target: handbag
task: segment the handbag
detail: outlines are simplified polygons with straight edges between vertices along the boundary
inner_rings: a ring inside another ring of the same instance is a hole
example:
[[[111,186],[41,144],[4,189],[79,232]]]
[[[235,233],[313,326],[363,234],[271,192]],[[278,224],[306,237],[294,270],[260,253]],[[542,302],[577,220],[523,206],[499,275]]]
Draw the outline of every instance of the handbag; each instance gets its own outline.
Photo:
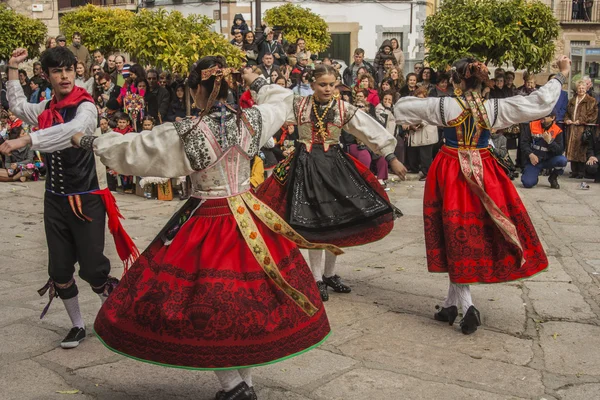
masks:
[[[581,142],[582,146],[587,146],[592,143],[594,138],[595,126],[586,126],[582,134],[582,138]]]

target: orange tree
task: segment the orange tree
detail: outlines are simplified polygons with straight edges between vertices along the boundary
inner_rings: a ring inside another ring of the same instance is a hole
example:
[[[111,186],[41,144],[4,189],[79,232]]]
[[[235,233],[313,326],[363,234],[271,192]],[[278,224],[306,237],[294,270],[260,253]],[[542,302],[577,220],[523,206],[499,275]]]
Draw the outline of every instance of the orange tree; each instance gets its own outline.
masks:
[[[4,5],[0,5],[0,59],[7,60],[9,59],[14,49],[21,47],[26,48],[31,59],[39,56],[41,47],[44,42],[47,31],[47,27],[42,21],[25,16],[14,11],[8,8]]]

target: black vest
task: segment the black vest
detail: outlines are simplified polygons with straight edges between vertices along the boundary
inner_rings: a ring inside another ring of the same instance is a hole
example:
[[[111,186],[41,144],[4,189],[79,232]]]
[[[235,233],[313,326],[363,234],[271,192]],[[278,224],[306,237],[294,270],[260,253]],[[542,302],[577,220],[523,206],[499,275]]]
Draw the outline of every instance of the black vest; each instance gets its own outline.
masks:
[[[96,172],[95,157],[93,152],[78,148],[71,147],[67,149],[44,154],[44,162],[47,168],[46,183],[46,190],[58,195],[64,195],[79,194],[94,191],[99,189],[99,185]],[[74,119],[77,111],[77,106],[60,110],[60,113],[65,123],[69,122]],[[46,106],[48,109],[50,101]]]

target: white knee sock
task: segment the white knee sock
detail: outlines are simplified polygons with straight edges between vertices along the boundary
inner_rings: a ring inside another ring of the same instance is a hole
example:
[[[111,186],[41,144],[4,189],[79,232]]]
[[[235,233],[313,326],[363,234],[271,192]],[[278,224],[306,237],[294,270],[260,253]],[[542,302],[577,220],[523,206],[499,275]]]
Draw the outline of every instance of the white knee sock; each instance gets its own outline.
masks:
[[[328,251],[325,251],[325,261],[324,272],[324,276],[328,278],[333,276],[334,274],[335,276],[335,269],[336,265],[337,255],[334,254]]]
[[[450,282],[449,283],[448,294],[444,301],[443,306],[442,304],[443,308],[448,308],[452,306],[459,306],[458,300],[455,289],[455,285]]]
[[[251,372],[252,374],[252,368],[244,368],[239,370],[239,373],[241,377],[246,383],[249,387],[252,387],[253,386],[252,377]]]
[[[455,286],[455,291],[457,298],[458,302],[462,308],[463,315],[466,313],[470,306],[474,306],[473,305],[470,289],[470,285],[464,285],[450,284]]]
[[[214,371],[224,391],[230,391],[238,385],[243,382],[243,380],[240,375],[239,370],[234,370]]]
[[[101,300],[102,304],[104,304],[108,297],[103,295],[104,294],[98,294],[98,295]]]
[[[80,310],[78,300],[78,296],[68,299],[62,299],[63,303],[68,314],[71,320],[73,327],[78,327],[83,328],[85,327]]]
[[[313,274],[315,281],[322,281],[323,270],[322,267],[322,262],[323,250],[308,250],[309,256],[310,267]]]

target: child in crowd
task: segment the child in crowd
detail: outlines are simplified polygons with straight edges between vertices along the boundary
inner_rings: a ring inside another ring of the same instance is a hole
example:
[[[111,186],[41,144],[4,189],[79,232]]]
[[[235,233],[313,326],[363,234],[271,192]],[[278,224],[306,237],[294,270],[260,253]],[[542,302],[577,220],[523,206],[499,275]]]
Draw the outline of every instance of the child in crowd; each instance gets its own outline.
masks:
[[[155,121],[153,117],[151,116],[145,116],[142,121],[142,132],[146,131],[150,131],[154,128],[155,124]]]
[[[117,112],[114,117],[117,123],[117,127],[112,130],[115,132],[120,133],[124,135],[134,131],[133,127],[131,125],[131,118],[126,114],[122,112]],[[129,194],[133,193],[133,176],[119,175],[124,192]]]
[[[231,28],[231,35],[235,35],[236,33],[240,33],[244,36],[249,30],[248,26],[242,14],[236,14],[234,17],[234,22]]]
[[[29,145],[17,150],[13,150],[11,154],[5,157],[4,164],[5,169],[0,169],[0,182],[8,182],[20,180],[23,182],[32,174],[34,157],[34,153]],[[27,134],[26,130],[20,125],[9,130],[8,135],[8,140],[13,140],[18,138]]]

